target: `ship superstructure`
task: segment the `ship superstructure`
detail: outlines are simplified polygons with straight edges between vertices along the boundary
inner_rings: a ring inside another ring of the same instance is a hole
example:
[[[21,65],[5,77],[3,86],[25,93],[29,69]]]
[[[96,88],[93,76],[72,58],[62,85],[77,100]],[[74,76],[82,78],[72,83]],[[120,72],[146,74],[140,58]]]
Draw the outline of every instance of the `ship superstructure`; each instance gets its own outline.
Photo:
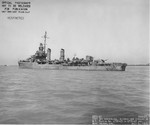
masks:
[[[36,51],[36,53],[29,58],[28,58],[25,60],[20,60],[18,63],[20,68],[25,68],[42,69],[60,70],[85,70],[102,71],[125,71],[125,69],[127,65],[126,63],[106,63],[106,60],[101,59],[99,60],[93,60],[95,59],[91,56],[87,55],[85,59],[83,58],[80,59],[80,58],[74,56],[72,59],[67,58],[66,60],[65,55],[65,50],[62,48],[60,51],[60,57],[61,58],[52,60],[51,57],[51,49],[49,48],[48,47],[46,52],[46,46],[47,32],[45,32],[44,39],[44,44],[40,43],[38,51]]]

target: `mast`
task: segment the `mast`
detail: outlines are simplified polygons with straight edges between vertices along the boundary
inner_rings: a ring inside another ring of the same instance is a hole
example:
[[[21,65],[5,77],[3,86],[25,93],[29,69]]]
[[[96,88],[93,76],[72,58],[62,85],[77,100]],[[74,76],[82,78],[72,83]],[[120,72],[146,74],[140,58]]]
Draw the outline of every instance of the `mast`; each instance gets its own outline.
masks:
[[[47,32],[45,30],[45,35],[43,36],[44,40],[44,54],[46,50],[46,40],[48,37],[47,36]]]

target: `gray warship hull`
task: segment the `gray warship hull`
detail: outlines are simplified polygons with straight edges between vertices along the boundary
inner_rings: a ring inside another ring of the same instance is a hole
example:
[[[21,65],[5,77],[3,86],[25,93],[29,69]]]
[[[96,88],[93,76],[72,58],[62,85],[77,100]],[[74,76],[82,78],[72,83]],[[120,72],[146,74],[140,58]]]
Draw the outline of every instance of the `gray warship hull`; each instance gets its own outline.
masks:
[[[39,64],[36,62],[24,62],[20,61],[18,62],[19,68],[32,69],[40,69],[55,70],[78,70],[93,71],[125,71],[127,64],[123,63],[112,63],[101,65],[95,66],[97,65],[81,66],[67,66],[60,64]]]

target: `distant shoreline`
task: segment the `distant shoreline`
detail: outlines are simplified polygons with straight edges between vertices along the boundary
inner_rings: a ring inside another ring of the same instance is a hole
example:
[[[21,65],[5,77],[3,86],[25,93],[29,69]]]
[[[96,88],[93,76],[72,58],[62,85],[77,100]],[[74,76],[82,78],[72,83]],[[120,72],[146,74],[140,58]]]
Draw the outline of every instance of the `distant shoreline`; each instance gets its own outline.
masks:
[[[150,66],[149,64],[129,64],[126,66]]]

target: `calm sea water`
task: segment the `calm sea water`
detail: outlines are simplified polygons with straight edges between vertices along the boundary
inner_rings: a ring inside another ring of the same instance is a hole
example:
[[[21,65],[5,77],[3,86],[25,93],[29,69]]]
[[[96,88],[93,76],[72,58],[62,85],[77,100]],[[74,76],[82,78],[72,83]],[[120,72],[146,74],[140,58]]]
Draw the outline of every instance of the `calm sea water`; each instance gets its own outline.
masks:
[[[5,67],[1,66],[0,69],[0,123],[21,123],[19,124],[30,123],[30,124],[37,123],[41,124],[44,123],[60,123],[64,124],[68,123],[81,123],[90,124],[92,115],[102,115],[106,117],[133,117],[139,115],[143,115],[148,114],[149,106],[149,67],[145,66],[128,66],[126,72],[93,71],[74,71],[40,70],[24,69],[20,69],[16,66],[9,66]]]

